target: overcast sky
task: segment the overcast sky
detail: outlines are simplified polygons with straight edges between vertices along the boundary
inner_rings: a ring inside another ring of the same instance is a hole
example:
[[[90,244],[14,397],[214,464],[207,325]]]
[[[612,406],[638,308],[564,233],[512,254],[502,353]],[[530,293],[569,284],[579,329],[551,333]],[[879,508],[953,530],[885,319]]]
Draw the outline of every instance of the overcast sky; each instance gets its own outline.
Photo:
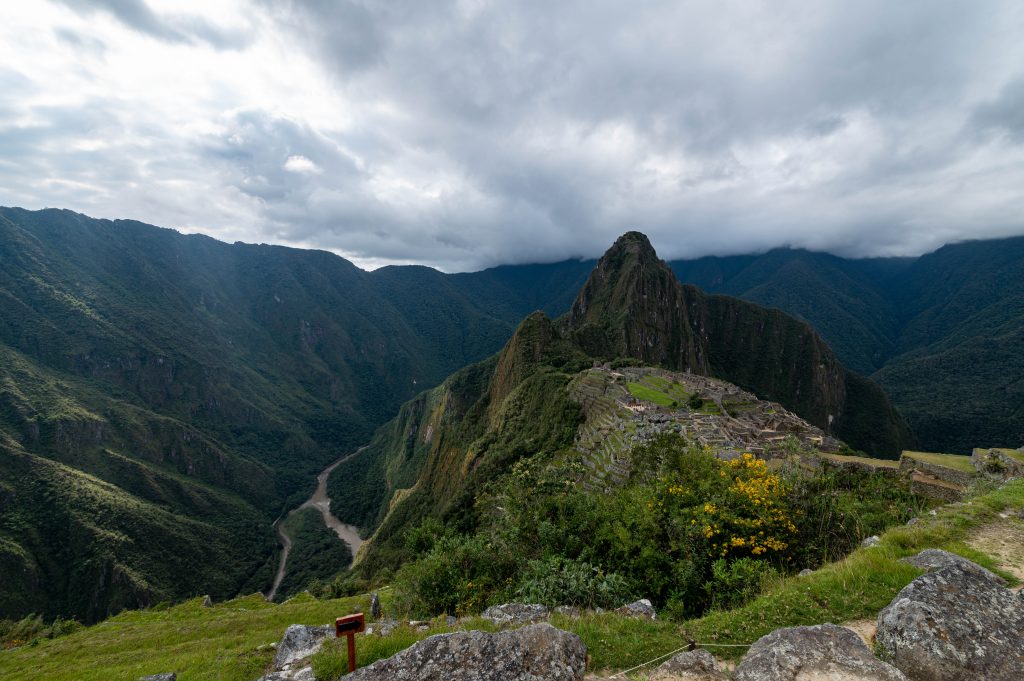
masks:
[[[0,3],[0,205],[68,208],[98,217],[134,219],[231,241],[268,242],[332,250],[366,267],[415,261],[455,272],[494,265],[598,256],[623,230],[644,230],[664,258],[754,252],[788,244],[850,256],[919,254],[954,240],[1024,234],[1024,3],[975,0],[616,2],[585,0],[424,2],[420,0],[36,0]]]

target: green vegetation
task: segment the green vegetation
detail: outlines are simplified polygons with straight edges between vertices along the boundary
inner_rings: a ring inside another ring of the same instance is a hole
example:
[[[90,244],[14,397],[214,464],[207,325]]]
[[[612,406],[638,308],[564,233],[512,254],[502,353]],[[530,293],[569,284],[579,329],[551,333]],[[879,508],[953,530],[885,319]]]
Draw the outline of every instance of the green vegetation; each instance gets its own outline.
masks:
[[[655,621],[589,614],[577,619],[555,615],[551,623],[581,636],[587,646],[592,672],[624,670],[685,646],[692,637],[722,658],[739,658],[746,648],[716,647],[712,644],[747,644],[778,627],[873,618],[919,571],[898,559],[929,547],[945,548],[964,555],[1015,582],[1013,576],[1000,571],[990,558],[964,545],[974,531],[998,519],[1002,511],[1024,507],[1024,481],[1017,480],[965,503],[939,508],[935,516],[924,514],[916,525],[895,527],[883,533],[881,546],[857,551],[804,577],[769,578],[763,581],[762,593],[738,607],[715,610],[699,618],[677,621],[662,617]],[[302,595],[283,605],[271,605],[256,595],[205,608],[199,598],[170,608],[163,606],[123,613],[104,622],[52,639],[44,638],[0,655],[0,676],[15,681],[43,678],[59,681],[98,681],[113,678],[133,679],[145,674],[172,670],[193,681],[249,681],[262,673],[274,655],[268,644],[278,640],[289,623],[324,624],[345,613],[368,610],[368,596],[320,601]],[[360,667],[398,651],[431,634],[448,631],[438,619],[427,632],[400,627],[389,637],[359,636],[357,647]],[[345,668],[345,652],[332,643],[313,659],[320,680]],[[390,590],[381,590],[385,611],[393,614],[396,606]],[[471,618],[464,628],[492,630],[491,624]]]
[[[877,547],[858,550],[843,560],[829,565],[807,577],[786,579],[768,588],[764,594],[741,607],[729,611],[713,612],[702,618],[685,623],[685,627],[697,640],[722,643],[749,643],[777,628],[826,622],[840,623],[856,619],[873,618],[896,594],[921,572],[898,559],[928,548],[942,548],[953,551],[999,573],[1013,583],[1017,583],[1013,575],[999,571],[991,558],[964,545],[973,530],[997,518],[997,514],[1008,507],[1024,508],[1024,481],[1014,480],[1000,489],[974,499],[971,504],[942,507],[936,517],[924,516],[916,525],[893,528],[881,535],[882,543]],[[715,652],[724,657],[739,657],[743,650],[724,648]]]
[[[409,558],[395,576],[396,605],[414,615],[472,614],[491,604],[513,600],[607,608],[637,597],[648,597],[674,617],[697,615],[711,607],[743,602],[776,577],[846,555],[865,537],[910,518],[928,506],[894,478],[827,466],[812,476],[796,463],[780,472],[770,471],[764,461],[748,454],[726,462],[672,434],[633,450],[633,477],[628,485],[605,495],[594,495],[578,485],[583,468],[557,451],[519,459],[506,474],[492,481],[477,494],[475,523],[460,530],[430,519],[404,533]]]

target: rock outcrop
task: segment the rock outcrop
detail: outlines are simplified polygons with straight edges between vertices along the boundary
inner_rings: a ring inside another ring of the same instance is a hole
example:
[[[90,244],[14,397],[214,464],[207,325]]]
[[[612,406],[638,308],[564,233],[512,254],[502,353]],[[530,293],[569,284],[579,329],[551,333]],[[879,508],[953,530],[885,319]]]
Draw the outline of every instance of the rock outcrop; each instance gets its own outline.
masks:
[[[378,661],[345,677],[346,681],[578,681],[583,678],[586,662],[586,647],[576,635],[558,629],[542,622],[515,630],[491,634],[477,631],[458,632],[432,636],[389,658]]]
[[[679,653],[655,669],[650,677],[650,681],[728,681],[728,676],[720,669],[713,655],[705,650],[699,649]]]
[[[650,600],[646,599],[640,599],[640,600],[627,604],[617,609],[615,612],[628,617],[644,618],[653,620],[656,619],[656,611]]]
[[[849,629],[831,624],[779,629],[759,639],[737,667],[733,677],[735,681],[906,681],[906,677],[896,668],[877,659],[856,633]]]
[[[508,603],[489,607],[480,616],[498,625],[515,625],[539,622],[547,619],[549,615],[549,610],[546,606],[538,604]]]
[[[958,681],[968,679],[984,679],[988,681],[1007,681],[1024,679],[1024,610],[1017,595],[1002,586],[1001,580],[988,571],[968,561],[954,561],[948,566],[915,579],[879,614],[876,640],[893,664],[913,681]]]
[[[257,681],[314,681],[314,675],[308,661],[335,632],[330,625],[312,626],[294,624],[288,627],[281,641],[278,645],[271,672],[262,677]]]
[[[287,629],[277,649],[274,661],[275,668],[280,669],[297,661],[309,657],[319,650],[325,640],[334,634],[333,629],[330,625],[317,626],[297,625],[291,625]]]
[[[913,556],[901,560],[921,569],[931,572],[943,569],[952,565],[960,565],[968,569],[982,571],[991,580],[998,584],[1005,586],[1006,581],[1002,578],[961,556],[941,549],[926,549]]]

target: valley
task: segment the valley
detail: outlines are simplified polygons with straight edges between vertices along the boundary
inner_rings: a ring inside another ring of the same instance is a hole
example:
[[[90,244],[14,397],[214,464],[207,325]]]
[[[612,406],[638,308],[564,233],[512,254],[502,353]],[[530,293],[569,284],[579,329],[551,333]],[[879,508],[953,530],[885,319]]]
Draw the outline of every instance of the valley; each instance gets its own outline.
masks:
[[[312,508],[319,512],[325,526],[336,534],[339,540],[346,544],[352,556],[357,554],[362,543],[357,528],[341,521],[330,512],[330,499],[327,494],[327,480],[332,471],[348,458],[356,455],[362,450],[360,449],[335,461],[317,475],[317,485],[312,495],[296,509],[289,511],[288,518],[308,508]],[[293,542],[283,522],[280,518],[274,525],[281,542],[281,549],[278,567],[271,587],[266,596],[267,601],[273,601],[286,574],[288,559]]]

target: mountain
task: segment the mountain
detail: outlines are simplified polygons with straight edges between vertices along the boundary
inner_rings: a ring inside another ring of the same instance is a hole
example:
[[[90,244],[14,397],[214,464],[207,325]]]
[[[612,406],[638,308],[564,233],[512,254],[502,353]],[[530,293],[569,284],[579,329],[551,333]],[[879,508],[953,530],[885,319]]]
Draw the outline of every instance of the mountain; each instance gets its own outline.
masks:
[[[877,381],[907,418],[925,449],[968,453],[973,446],[1016,446],[1024,440],[1024,387],[1019,377],[1023,375],[1024,307],[1021,302],[1024,277],[1024,237],[950,244],[921,258],[844,259],[826,254],[788,249],[775,250],[759,256],[711,257],[670,263],[680,279],[712,292],[725,294],[783,310],[811,324],[832,347],[843,364]]]
[[[731,382],[800,415],[826,434],[845,438],[851,446],[893,456],[912,438],[904,422],[877,385],[844,369],[821,338],[809,326],[782,313],[722,296],[707,296],[694,287],[681,285],[644,236],[632,231],[622,236],[596,265],[566,315],[554,321],[539,312],[529,315],[498,355],[465,368],[403,406],[397,418],[380,428],[367,448],[335,469],[328,482],[334,514],[375,532],[360,567],[366,573],[397,566],[407,554],[404,543],[409,529],[428,517],[442,517],[448,525],[462,529],[475,524],[475,499],[485,486],[525,456],[571,449],[585,416],[570,387],[588,367],[605,363],[629,366],[658,365],[691,376],[713,376]]]
[[[129,221],[94,220],[66,210],[0,209],[0,616],[20,616],[32,611],[95,620],[120,609],[209,592],[215,599],[267,587],[277,548],[271,521],[306,496],[318,469],[361,444],[408,399],[464,365],[490,355],[505,342],[525,310],[552,305],[538,287],[516,286],[517,271],[450,276],[425,268],[387,268],[369,273],[330,253],[221,242]],[[539,266],[557,281],[573,273]]]

